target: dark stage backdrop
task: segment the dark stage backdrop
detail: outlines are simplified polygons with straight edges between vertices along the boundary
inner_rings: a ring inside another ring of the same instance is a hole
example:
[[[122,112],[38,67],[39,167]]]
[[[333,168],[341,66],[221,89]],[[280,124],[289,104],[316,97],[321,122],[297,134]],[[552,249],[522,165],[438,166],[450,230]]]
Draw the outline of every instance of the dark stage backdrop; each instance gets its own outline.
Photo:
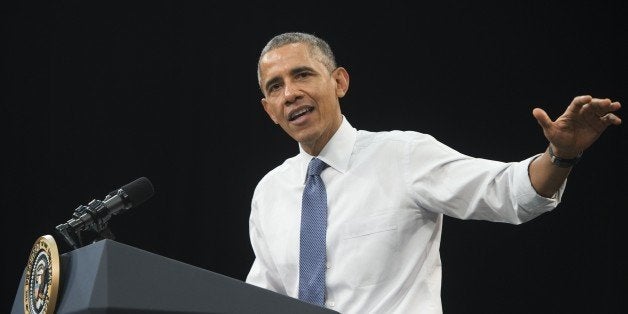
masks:
[[[306,31],[325,37],[336,51],[339,64],[347,68],[352,78],[349,93],[342,101],[342,110],[356,128],[372,130],[414,130],[429,133],[461,152],[478,157],[517,162],[546,148],[547,143],[530,111],[540,105],[555,119],[576,95],[588,94],[628,103],[626,3],[619,1],[480,3],[473,1],[433,1],[426,3],[350,5],[333,2],[282,2],[144,1],[99,2],[69,1],[5,4],[1,10],[2,30],[1,97],[2,153],[1,192],[2,310],[8,312],[34,240],[44,234],[54,234],[63,254],[69,250],[53,227],[68,220],[76,207],[103,197],[110,191],[144,175],[155,185],[155,195],[143,204],[109,220],[117,241],[244,281],[253,259],[247,232],[250,201],[255,184],[268,171],[299,151],[297,145],[268,119],[261,106],[256,77],[257,57],[265,42],[280,31]],[[445,218],[441,252],[443,265],[443,306],[446,313],[609,313],[626,308],[626,227],[626,126],[611,127],[586,153],[569,178],[563,201],[556,210],[520,226]],[[624,108],[619,114],[627,120]]]

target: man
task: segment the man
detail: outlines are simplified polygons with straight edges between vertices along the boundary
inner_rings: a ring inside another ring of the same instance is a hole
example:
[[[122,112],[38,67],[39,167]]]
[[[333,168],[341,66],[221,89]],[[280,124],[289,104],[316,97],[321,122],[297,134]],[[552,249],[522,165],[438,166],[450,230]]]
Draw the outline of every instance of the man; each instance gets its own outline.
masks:
[[[340,100],[349,90],[349,73],[342,67],[337,67],[333,53],[326,41],[309,34],[285,33],[272,38],[262,51],[258,64],[258,81],[263,94],[262,104],[269,117],[299,144],[299,153],[268,173],[258,184],[253,195],[250,219],[250,234],[255,260],[245,281],[252,284],[345,313],[442,313],[440,296],[441,272],[439,248],[444,215],[464,219],[478,219],[519,224],[530,220],[558,206],[569,173],[581,154],[594,142],[609,125],[619,125],[622,120],[613,113],[621,108],[619,103],[584,95],[575,97],[564,113],[553,122],[541,108],[532,111],[549,143],[547,151],[518,162],[507,163],[465,156],[426,134],[410,131],[371,132],[355,129],[341,112]],[[306,233],[318,226],[308,222],[302,226],[309,214],[309,204],[316,201],[307,192],[311,177],[320,178],[325,214],[323,220],[323,250],[313,254],[307,244],[317,238]],[[311,174],[308,165],[315,161],[323,161],[320,174]],[[310,259],[322,260],[323,266],[312,266]],[[311,292],[322,281],[322,292]]]

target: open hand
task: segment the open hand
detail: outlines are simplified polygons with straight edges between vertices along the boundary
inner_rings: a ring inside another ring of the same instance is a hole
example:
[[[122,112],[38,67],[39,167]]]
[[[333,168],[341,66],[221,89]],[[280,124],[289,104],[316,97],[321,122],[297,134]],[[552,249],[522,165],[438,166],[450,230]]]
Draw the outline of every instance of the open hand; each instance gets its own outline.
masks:
[[[535,108],[532,113],[543,130],[545,136],[553,147],[556,155],[565,158],[572,158],[576,156],[592,145],[608,126],[621,124],[621,119],[613,113],[621,108],[620,102],[612,102],[609,98],[604,99],[594,98],[588,95],[575,97],[564,113],[553,122],[545,111],[539,108]]]

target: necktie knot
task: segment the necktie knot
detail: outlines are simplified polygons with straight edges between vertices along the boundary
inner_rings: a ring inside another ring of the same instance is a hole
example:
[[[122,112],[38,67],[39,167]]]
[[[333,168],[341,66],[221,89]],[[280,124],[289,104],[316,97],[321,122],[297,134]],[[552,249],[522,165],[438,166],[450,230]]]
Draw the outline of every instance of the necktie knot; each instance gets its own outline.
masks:
[[[307,172],[308,176],[318,176],[328,165],[324,162],[321,160],[317,158],[313,158],[310,162],[308,166],[308,170]]]

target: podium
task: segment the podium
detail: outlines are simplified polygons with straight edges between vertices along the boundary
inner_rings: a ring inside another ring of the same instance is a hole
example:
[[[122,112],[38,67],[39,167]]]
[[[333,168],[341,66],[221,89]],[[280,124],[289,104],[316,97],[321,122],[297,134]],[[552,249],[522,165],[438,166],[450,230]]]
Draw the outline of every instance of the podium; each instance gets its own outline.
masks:
[[[270,313],[329,314],[338,312],[320,307],[213,272],[111,240],[105,239],[60,255],[60,282],[58,298],[56,304],[56,313],[161,313],[235,313],[242,314],[253,313],[257,314]],[[25,275],[23,273],[11,312],[13,314],[24,313],[23,294]]]

